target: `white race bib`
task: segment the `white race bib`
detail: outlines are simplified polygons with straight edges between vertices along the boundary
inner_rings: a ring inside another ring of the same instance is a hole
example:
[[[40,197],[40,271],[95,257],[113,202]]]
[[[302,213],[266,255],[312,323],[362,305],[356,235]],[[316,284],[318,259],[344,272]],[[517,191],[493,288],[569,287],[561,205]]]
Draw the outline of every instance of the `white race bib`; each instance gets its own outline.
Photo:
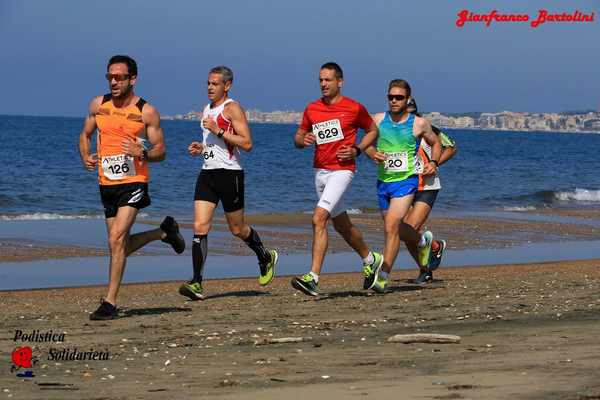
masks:
[[[405,172],[409,170],[408,161],[408,156],[407,152],[399,152],[397,153],[386,153],[385,168],[386,172]]]
[[[134,157],[123,154],[118,155],[106,156],[102,156],[102,163],[103,175],[110,180],[121,180],[129,176],[137,176],[135,166]]]
[[[329,143],[342,140],[344,137],[340,122],[338,119],[334,119],[314,124],[312,127],[312,131],[316,138],[317,145]]]
[[[418,174],[422,174],[424,169],[424,161],[422,158],[421,154],[417,154],[415,164],[415,173]]]

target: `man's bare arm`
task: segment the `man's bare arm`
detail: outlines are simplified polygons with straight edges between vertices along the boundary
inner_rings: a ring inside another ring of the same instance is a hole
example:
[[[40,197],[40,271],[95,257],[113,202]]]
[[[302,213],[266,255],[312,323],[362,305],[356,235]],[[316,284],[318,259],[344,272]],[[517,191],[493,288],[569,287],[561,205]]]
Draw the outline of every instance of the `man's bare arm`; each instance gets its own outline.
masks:
[[[84,166],[87,170],[92,171],[96,169],[98,160],[96,154],[90,154],[91,135],[96,131],[97,127],[95,117],[98,111],[102,97],[95,97],[90,103],[88,109],[88,114],[85,119],[84,124],[79,136],[79,150],[81,159]]]
[[[225,132],[222,137],[229,144],[236,146],[245,151],[251,151],[253,145],[250,128],[244,111],[238,103],[234,102],[231,102],[226,105],[224,112],[225,116],[230,120],[235,133],[226,131]],[[211,129],[212,134],[216,134],[219,132],[213,132]]]

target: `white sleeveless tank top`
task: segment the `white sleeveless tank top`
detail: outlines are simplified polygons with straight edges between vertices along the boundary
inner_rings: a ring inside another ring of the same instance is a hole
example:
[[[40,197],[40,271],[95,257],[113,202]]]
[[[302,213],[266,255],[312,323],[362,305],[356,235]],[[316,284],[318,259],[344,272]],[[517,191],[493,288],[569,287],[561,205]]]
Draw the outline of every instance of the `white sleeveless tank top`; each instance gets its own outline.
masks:
[[[240,153],[238,148],[225,142],[222,138],[218,138],[216,134],[214,134],[207,129],[203,128],[203,144],[204,148],[203,155],[204,161],[203,170],[218,169],[242,170],[240,159]],[[216,121],[219,128],[230,134],[236,134],[231,123],[223,114],[224,106],[234,100],[228,99],[217,107],[211,108],[209,102],[204,109],[202,118],[211,118]]]

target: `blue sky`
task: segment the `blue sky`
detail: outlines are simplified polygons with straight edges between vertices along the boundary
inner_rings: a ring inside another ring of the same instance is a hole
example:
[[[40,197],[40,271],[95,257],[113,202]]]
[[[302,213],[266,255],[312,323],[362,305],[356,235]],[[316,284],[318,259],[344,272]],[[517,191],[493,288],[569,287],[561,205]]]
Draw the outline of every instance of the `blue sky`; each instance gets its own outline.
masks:
[[[234,69],[235,81],[232,93],[246,108],[303,110],[306,103],[318,97],[318,68],[324,61],[336,61],[343,67],[346,79],[344,93],[362,102],[374,113],[385,108],[386,83],[393,78],[407,78],[422,110],[448,112],[493,111],[503,110],[545,112],[598,108],[600,104],[600,0],[574,1],[444,1],[424,0],[411,3],[397,0],[273,1],[261,0],[220,2],[199,0],[133,1],[0,0],[0,73],[4,93],[0,98],[0,114],[83,116],[90,98],[107,90],[103,76],[108,58],[115,53],[129,54],[138,61],[140,72],[136,92],[149,100],[163,115],[201,109],[206,101],[205,84],[208,68],[224,63]],[[554,12],[597,12],[594,23],[547,23],[535,29],[526,23],[493,23],[488,29],[482,23],[471,23],[462,28],[456,27],[457,12],[464,9],[483,14],[495,9],[503,13],[525,13],[535,17],[541,8]]]

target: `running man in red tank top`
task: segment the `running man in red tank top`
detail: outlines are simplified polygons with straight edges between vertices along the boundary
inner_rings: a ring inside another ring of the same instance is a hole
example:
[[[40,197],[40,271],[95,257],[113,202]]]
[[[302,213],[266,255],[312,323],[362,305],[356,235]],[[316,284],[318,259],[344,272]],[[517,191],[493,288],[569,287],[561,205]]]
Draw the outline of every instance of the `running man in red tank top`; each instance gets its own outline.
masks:
[[[342,202],[343,196],[353,179],[356,168],[355,158],[365,149],[378,139],[378,129],[365,107],[359,103],[341,94],[341,88],[343,84],[343,71],[337,63],[326,63],[321,67],[319,77],[322,98],[308,105],[304,112],[303,119],[294,137],[296,148],[302,148],[315,145],[314,167],[316,172],[315,185],[319,199],[313,214],[313,237],[311,270],[306,274],[292,279],[292,287],[308,295],[317,296],[319,292],[319,276],[328,245],[327,223],[331,218],[335,229],[363,260],[364,289],[370,289],[373,285],[383,261],[381,254],[370,251],[360,232],[351,222]],[[358,129],[363,129],[365,134],[357,146],[356,142]]]

